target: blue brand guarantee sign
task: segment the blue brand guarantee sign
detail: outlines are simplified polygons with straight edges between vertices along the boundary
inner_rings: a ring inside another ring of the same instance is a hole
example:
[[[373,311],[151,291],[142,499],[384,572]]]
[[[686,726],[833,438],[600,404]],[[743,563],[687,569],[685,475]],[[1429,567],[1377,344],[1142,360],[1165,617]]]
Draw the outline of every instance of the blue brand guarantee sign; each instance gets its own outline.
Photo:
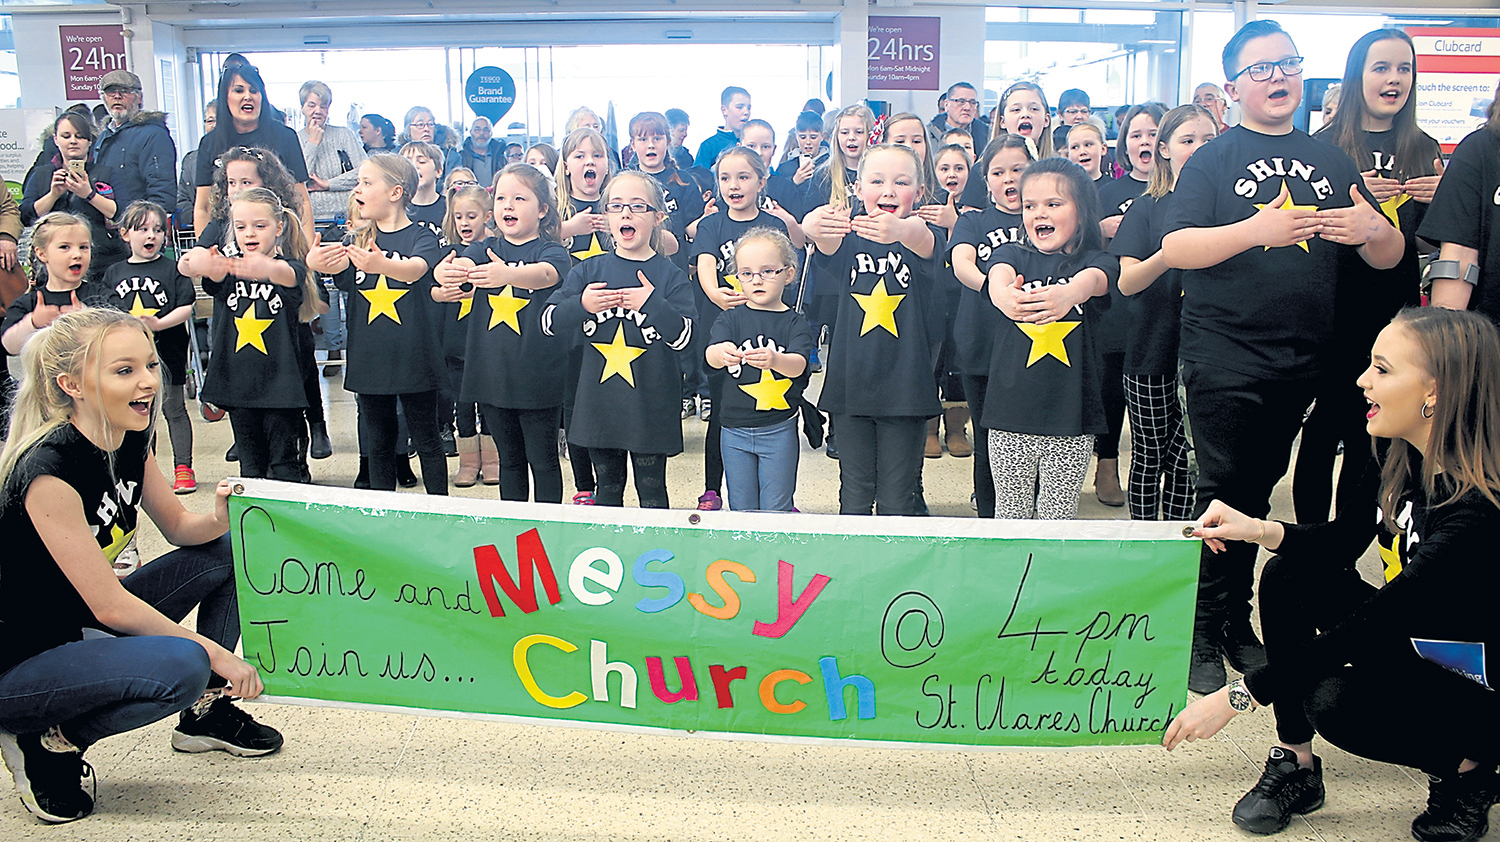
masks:
[[[465,87],[465,98],[470,108],[474,113],[488,118],[493,122],[500,120],[513,106],[516,96],[516,86],[511,74],[500,68],[491,66],[479,67],[469,75]]]

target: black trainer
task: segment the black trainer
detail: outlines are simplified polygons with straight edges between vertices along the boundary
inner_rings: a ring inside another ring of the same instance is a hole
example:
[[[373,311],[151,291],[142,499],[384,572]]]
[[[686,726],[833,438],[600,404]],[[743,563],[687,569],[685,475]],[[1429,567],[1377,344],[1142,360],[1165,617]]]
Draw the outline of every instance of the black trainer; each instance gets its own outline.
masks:
[[[178,751],[193,753],[221,750],[240,757],[260,756],[274,753],[283,746],[283,736],[273,728],[256,722],[252,716],[239,708],[228,697],[218,697],[199,715],[192,708],[180,714],[179,724],[172,734],[172,747]]]
[[[1500,795],[1500,781],[1493,768],[1481,768],[1465,773],[1440,777],[1429,774],[1429,795],[1426,809],[1414,819],[1411,830],[1413,837],[1424,842],[1467,842],[1481,838],[1487,833],[1489,809]]]
[[[94,810],[94,796],[82,788],[83,780],[94,781],[92,767],[84,761],[80,751],[52,752],[41,745],[41,733],[15,735],[0,732],[0,752],[13,777],[17,791],[28,810],[42,820],[52,823],[68,822],[88,816]]]
[[[1313,812],[1323,806],[1325,797],[1321,768],[1321,759],[1315,756],[1312,769],[1299,767],[1295,753],[1279,746],[1273,746],[1269,752],[1264,771],[1259,781],[1235,806],[1231,817],[1235,824],[1248,832],[1265,835],[1276,833],[1286,828],[1294,816]]]

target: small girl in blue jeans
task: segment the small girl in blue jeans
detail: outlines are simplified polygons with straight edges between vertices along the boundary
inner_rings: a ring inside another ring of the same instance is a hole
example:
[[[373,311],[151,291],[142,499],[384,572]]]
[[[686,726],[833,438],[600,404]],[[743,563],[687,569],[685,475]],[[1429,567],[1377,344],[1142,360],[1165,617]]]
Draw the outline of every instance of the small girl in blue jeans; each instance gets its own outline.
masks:
[[[721,447],[730,508],[737,511],[792,511],[799,456],[797,411],[808,379],[807,361],[816,343],[806,319],[782,302],[782,293],[796,266],[796,253],[786,234],[767,228],[755,228],[743,235],[735,246],[735,264],[746,302],[721,313],[710,330],[705,358],[712,368],[727,370],[722,403],[715,406],[715,413],[723,413]]]
[[[186,512],[158,467],[150,442],[162,397],[159,364],[149,330],[136,317],[110,308],[86,308],[60,315],[30,336],[22,350],[25,379],[15,399],[9,437],[0,456],[0,532],[8,541],[0,565],[0,751],[26,807],[45,822],[81,819],[94,809],[92,769],[82,756],[93,743],[179,713],[171,745],[184,753],[223,750],[238,756],[268,755],[282,746],[282,736],[235,706],[229,697],[254,698],[263,690],[256,668],[232,653],[239,638],[239,616],[228,530],[228,482],[220,482],[212,514]],[[135,534],[142,508],[176,549],[120,580],[110,565]],[[197,633],[178,624],[196,606]],[[115,635],[84,640],[86,627]]]

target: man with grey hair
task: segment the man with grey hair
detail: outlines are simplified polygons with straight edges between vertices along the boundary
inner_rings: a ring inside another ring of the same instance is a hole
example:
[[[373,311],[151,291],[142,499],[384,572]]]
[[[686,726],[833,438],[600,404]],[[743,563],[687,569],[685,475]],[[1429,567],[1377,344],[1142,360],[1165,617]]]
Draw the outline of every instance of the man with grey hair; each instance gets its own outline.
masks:
[[[163,113],[141,110],[142,90],[140,78],[130,71],[116,70],[105,75],[100,82],[101,97],[110,117],[96,139],[94,146],[95,167],[90,174],[94,181],[110,185],[117,208],[117,220],[134,200],[153,201],[169,212],[176,206],[176,150]]]
[[[451,172],[456,166],[470,169],[481,186],[488,188],[492,186],[495,174],[506,166],[505,144],[493,138],[493,124],[487,117],[477,116],[470,127],[469,135],[459,147],[449,152],[444,172]]]
[[[1220,133],[1227,130],[1226,113],[1228,109],[1228,104],[1223,92],[1219,86],[1213,83],[1201,83],[1194,91],[1192,103],[1204,108],[1212,113],[1219,124]]]

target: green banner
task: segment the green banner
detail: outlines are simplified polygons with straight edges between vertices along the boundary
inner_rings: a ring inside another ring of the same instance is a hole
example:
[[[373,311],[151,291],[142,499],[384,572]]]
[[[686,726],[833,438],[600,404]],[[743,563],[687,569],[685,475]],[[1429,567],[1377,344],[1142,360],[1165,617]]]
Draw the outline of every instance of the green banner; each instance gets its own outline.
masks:
[[[686,732],[741,738],[816,742],[834,739],[922,747],[1075,747],[1155,743],[1184,701],[1200,543],[1182,537],[1182,525],[1120,521],[1021,522],[586,508],[352,491],[237,479],[231,508],[245,657],[260,667],[268,695],[276,700],[407,709],[608,729]]]

